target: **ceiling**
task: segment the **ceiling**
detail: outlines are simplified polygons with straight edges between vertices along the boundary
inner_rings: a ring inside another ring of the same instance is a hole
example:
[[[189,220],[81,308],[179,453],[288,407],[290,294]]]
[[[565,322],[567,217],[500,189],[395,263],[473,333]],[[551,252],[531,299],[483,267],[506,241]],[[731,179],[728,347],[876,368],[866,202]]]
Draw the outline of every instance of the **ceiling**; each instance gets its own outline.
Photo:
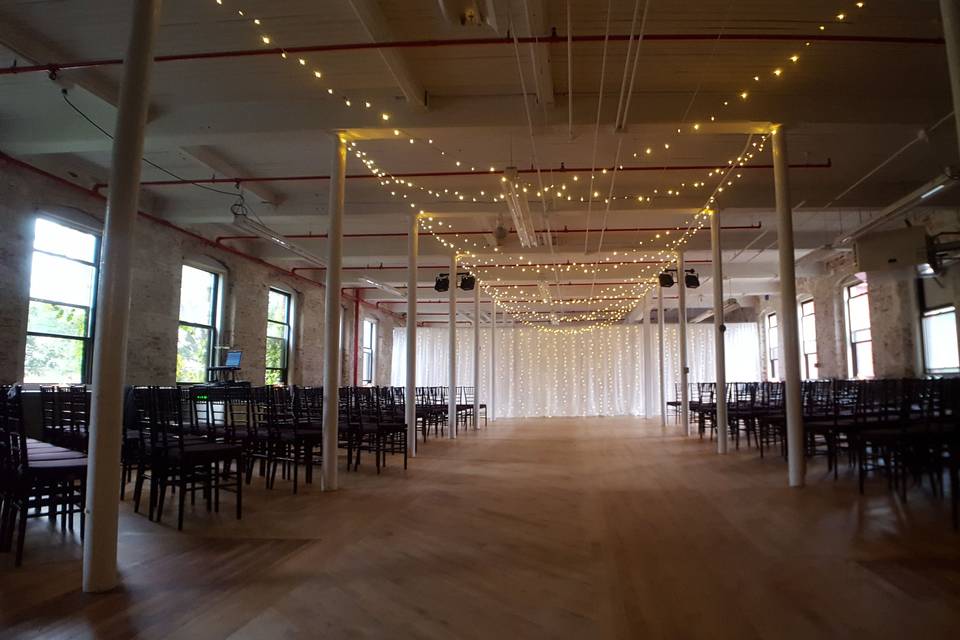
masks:
[[[798,257],[823,246],[959,161],[938,5],[931,0],[867,0],[862,8],[847,0],[777,3],[761,0],[652,0],[644,18],[644,1],[610,0],[609,29],[607,3],[592,0],[221,0],[165,0],[155,54],[176,58],[154,64],[143,181],[228,179],[217,184],[156,184],[143,187],[142,208],[213,239],[246,235],[231,223],[239,177],[246,204],[269,227],[286,235],[324,235],[334,132],[340,131],[380,168],[414,187],[382,186],[354,153],[348,158],[343,279],[348,286],[364,275],[392,284],[405,285],[408,215],[422,208],[474,242],[493,260],[577,261],[659,244],[655,233],[687,225],[721,181],[711,170],[745,158],[716,204],[722,209],[728,297],[764,295],[777,292],[776,222],[770,152],[753,147],[774,122],[787,128]],[[72,68],[62,63],[122,58],[129,27],[132,4],[124,0],[0,0],[0,66],[61,63],[60,71],[0,75],[0,151],[89,187],[108,188],[111,139],[93,125],[112,130],[122,65],[110,63]],[[530,203],[538,225],[555,231],[552,246],[522,250],[513,233],[493,253],[492,229],[510,218],[499,194],[501,170],[515,165],[532,192],[550,186],[562,196]],[[234,238],[221,241],[310,278],[323,277],[299,257],[261,240]],[[429,235],[421,240],[420,284],[428,286],[451,252]],[[711,275],[708,232],[700,231],[688,244],[689,258],[705,280]],[[571,274],[562,284],[561,298],[579,298],[596,289],[594,276]],[[454,10],[476,5],[487,23],[468,27],[445,18],[441,5]],[[506,282],[536,285],[539,276],[504,270],[488,272]],[[296,238],[298,245],[323,257],[326,239]],[[400,311],[392,294],[366,289],[364,296]],[[423,304],[424,321],[445,320],[440,302]],[[628,62],[626,35],[642,31],[645,38]],[[693,307],[712,304],[706,287],[691,300]],[[362,48],[373,42],[404,42],[404,47]],[[614,126],[627,95],[630,101],[619,132]],[[639,276],[626,265],[613,281]],[[254,56],[276,47],[301,52]],[[917,139],[907,150],[871,174],[894,153]],[[932,205],[956,206],[949,193]],[[807,260],[802,269],[816,272],[816,262]]]

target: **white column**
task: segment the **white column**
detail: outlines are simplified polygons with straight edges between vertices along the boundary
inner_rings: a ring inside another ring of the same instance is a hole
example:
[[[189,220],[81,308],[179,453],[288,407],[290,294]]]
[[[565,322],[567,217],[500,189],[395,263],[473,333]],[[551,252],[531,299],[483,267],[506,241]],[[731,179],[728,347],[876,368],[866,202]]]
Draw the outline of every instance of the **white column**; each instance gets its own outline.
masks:
[[[419,234],[419,215],[411,215],[408,233],[408,267],[407,300],[406,353],[406,371],[405,406],[407,430],[408,450],[409,454],[415,457],[417,452],[416,407],[416,380],[417,302]]]
[[[787,158],[786,135],[782,126],[772,129],[772,145],[774,165],[776,200],[778,219],[779,271],[781,305],[780,314],[780,342],[785,385],[785,404],[787,427],[789,482],[791,487],[802,487],[805,481],[805,455],[803,443],[803,431],[797,301],[795,275],[795,253]]]
[[[664,314],[663,287],[658,285],[658,344],[659,366],[659,402],[661,421],[661,427],[666,427],[666,417],[667,413],[666,409],[665,378],[665,358],[664,347],[665,333]]]
[[[153,47],[161,6],[161,0],[141,0],[135,4],[124,67],[112,154],[110,184],[105,218],[97,310],[98,325],[94,344],[92,396],[87,475],[86,526],[83,553],[83,590],[87,592],[104,592],[118,585],[117,554],[121,451],[126,354],[134,241],[145,129],[149,102]]]
[[[474,291],[474,336],[473,347],[474,351],[473,366],[474,393],[473,408],[473,425],[474,429],[479,429],[480,365],[480,290],[479,283],[476,283]]]
[[[689,419],[689,392],[688,383],[689,379],[687,345],[686,291],[685,280],[685,266],[684,255],[682,251],[678,253],[678,277],[677,282],[679,297],[679,349],[680,371],[681,401],[681,423],[689,436],[691,429]]]
[[[323,443],[322,488],[325,492],[338,490],[337,458],[338,444],[339,394],[341,367],[341,306],[340,302],[342,249],[342,226],[343,222],[346,156],[346,143],[341,134],[335,136],[334,153],[332,159],[328,213],[329,218],[327,272],[325,299],[324,383],[322,439]]]
[[[650,348],[650,312],[649,295],[645,293],[642,304],[642,310],[643,324],[641,330],[642,351],[643,355],[642,370],[643,391],[642,396],[644,408],[644,418],[649,419],[652,414],[652,389],[649,364],[652,356]]]
[[[948,67],[951,84],[952,100],[954,107],[954,113],[958,135],[958,144],[960,144],[960,4],[955,0],[940,0],[940,5],[946,48]]]
[[[711,215],[711,239],[713,271],[715,358],[717,446],[719,454],[726,454],[728,450],[728,423],[726,397],[725,355],[725,344],[724,340],[725,332],[722,251],[720,231],[721,227],[721,215],[719,209]]]
[[[451,440],[456,438],[457,422],[457,351],[456,347],[457,305],[457,257],[455,253],[451,258],[449,278],[449,379],[448,406],[448,436]]]
[[[491,300],[491,326],[490,349],[489,391],[490,402],[489,403],[489,421],[496,421],[496,353],[497,331],[497,309],[495,300]]]

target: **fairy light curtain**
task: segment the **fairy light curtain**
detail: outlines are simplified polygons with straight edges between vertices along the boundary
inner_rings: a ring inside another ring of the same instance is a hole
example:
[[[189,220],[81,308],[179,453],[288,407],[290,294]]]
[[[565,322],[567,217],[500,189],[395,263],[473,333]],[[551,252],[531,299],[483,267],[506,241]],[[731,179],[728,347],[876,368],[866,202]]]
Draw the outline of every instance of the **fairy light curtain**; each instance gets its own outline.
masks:
[[[643,365],[644,355],[641,325],[618,325],[580,334],[553,334],[526,327],[498,327],[496,353],[497,417],[535,417],[643,415]],[[760,357],[757,325],[751,322],[726,325],[727,381],[760,380]],[[420,328],[417,332],[417,386],[442,386],[448,383],[448,332],[446,328]],[[712,325],[688,325],[690,382],[714,382],[715,354]],[[457,375],[459,386],[473,386],[473,332],[471,327],[461,327],[457,333]],[[665,362],[668,400],[675,396],[674,384],[679,378],[678,328],[667,324],[665,328]],[[403,387],[406,373],[406,337],[404,328],[395,328],[391,384]],[[480,357],[480,396],[482,402],[489,403],[490,329],[485,327],[481,332]],[[654,405],[650,414],[658,414],[657,326],[652,332],[652,384]]]

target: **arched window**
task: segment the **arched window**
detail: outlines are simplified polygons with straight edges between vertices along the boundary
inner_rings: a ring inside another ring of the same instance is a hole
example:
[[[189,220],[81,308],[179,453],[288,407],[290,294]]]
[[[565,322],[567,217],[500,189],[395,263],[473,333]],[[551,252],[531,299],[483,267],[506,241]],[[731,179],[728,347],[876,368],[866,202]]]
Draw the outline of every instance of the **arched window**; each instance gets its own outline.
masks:
[[[874,369],[868,285],[865,281],[856,280],[844,286],[843,291],[848,357],[848,370],[851,378],[872,378],[874,374]]]

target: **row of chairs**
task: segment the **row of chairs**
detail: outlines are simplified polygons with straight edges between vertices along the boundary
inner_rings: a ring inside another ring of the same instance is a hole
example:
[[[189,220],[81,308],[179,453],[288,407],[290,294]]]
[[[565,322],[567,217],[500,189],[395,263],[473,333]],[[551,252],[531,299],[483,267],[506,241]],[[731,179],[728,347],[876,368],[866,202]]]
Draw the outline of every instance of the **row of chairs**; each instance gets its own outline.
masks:
[[[74,516],[78,514],[81,540],[84,534],[85,522],[84,509],[86,492],[87,458],[86,453],[28,437],[23,417],[22,388],[16,385],[0,385],[0,551],[10,552],[16,535],[15,566],[22,565],[27,522],[28,518],[46,517],[54,524],[59,520],[61,531],[74,530]]]
[[[828,470],[837,478],[841,460],[856,471],[860,492],[864,493],[867,479],[873,475],[884,477],[890,489],[906,501],[908,487],[929,485],[931,492],[940,498],[946,495],[944,476],[949,477],[953,525],[960,526],[960,378],[934,379],[826,380],[804,381],[801,392],[804,455],[809,458],[820,456],[826,458]],[[748,446],[756,446],[762,457],[770,448],[777,448],[784,458],[788,453],[784,396],[786,386],[781,382],[728,383],[725,390],[728,410],[728,425],[718,425],[716,418],[716,384],[700,382],[691,388],[690,410],[698,425],[701,437],[714,436],[718,428],[726,428],[738,449],[743,436]]]

